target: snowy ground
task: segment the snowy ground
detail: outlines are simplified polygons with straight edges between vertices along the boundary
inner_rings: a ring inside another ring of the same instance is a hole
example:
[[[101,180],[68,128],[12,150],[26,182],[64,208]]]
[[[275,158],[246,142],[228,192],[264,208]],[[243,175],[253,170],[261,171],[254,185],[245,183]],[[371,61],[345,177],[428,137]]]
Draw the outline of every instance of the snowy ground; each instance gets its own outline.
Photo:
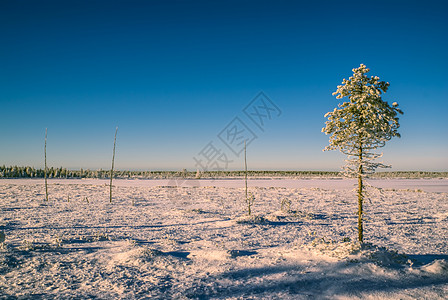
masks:
[[[43,180],[0,180],[0,231],[4,231],[6,239],[0,251],[0,298],[85,298],[233,299],[299,299],[320,298],[343,299],[444,299],[448,297],[448,181],[444,179],[422,180],[372,180],[371,184],[379,188],[369,188],[370,199],[366,204],[366,246],[360,247],[356,242],[356,198],[352,190],[353,180],[250,180],[250,191],[255,195],[254,218],[245,217],[244,190],[241,180],[206,180],[183,182],[156,180],[115,180],[113,204],[109,203],[107,180],[49,180],[50,202],[44,202]]]

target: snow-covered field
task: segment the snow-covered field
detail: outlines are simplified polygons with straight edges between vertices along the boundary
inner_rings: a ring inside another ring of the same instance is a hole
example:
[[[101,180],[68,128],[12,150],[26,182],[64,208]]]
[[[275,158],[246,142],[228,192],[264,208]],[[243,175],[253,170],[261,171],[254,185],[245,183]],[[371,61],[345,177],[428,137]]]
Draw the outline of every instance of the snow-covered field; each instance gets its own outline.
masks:
[[[153,180],[115,180],[113,204],[109,203],[107,180],[49,180],[50,202],[44,202],[43,180],[0,180],[0,231],[5,232],[5,240],[0,251],[0,298],[62,298],[138,299],[145,298],[176,299],[300,299],[318,298],[341,299],[444,299],[448,297],[448,179],[418,180],[372,180],[369,191],[370,199],[366,204],[366,244],[362,247],[356,243],[357,202],[351,180],[249,180],[250,191],[255,195],[254,218],[246,217],[243,184],[241,180],[197,180],[193,181]]]

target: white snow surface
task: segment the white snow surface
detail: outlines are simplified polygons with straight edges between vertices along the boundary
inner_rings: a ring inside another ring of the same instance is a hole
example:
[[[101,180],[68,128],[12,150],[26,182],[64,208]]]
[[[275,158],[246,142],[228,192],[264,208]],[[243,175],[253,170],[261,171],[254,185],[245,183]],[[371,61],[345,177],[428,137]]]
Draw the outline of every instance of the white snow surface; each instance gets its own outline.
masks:
[[[246,216],[244,182],[240,180],[115,180],[113,202],[109,204],[109,188],[106,180],[49,180],[49,202],[44,202],[45,192],[42,180],[0,179],[0,232],[4,233],[5,240],[0,246],[0,298],[23,299],[90,299],[355,299],[447,299],[448,292],[448,181],[444,179],[416,180],[371,180],[365,207],[365,245],[357,244],[357,200],[352,180],[321,179],[305,180],[249,180],[249,190],[256,197],[252,216]]]

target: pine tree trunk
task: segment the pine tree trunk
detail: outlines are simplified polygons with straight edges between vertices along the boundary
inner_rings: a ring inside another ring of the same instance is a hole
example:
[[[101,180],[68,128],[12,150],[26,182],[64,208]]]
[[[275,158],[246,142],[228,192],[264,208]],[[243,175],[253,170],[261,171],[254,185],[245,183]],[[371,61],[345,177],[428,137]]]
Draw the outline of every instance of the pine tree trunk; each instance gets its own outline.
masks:
[[[362,221],[363,209],[363,189],[362,176],[360,175],[358,175],[358,239],[362,244],[363,240],[363,225]]]
[[[363,172],[362,163],[362,147],[360,147],[359,150],[359,159],[358,180],[358,238],[359,242],[363,243],[363,183],[362,176]]]
[[[363,243],[363,182],[362,178],[363,174],[363,165],[362,167],[363,158],[362,135],[360,135],[358,141],[359,145],[358,154],[359,163],[358,170],[358,238],[359,242]],[[359,120],[359,127],[362,128],[363,124],[363,120],[362,115]],[[361,96],[363,93],[363,88],[361,84],[360,91]]]

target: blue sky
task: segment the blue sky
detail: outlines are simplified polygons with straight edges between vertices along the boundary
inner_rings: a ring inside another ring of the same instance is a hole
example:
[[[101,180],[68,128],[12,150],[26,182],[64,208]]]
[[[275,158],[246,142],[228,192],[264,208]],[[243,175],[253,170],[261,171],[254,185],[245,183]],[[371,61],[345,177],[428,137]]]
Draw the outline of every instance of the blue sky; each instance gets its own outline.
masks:
[[[364,62],[371,70],[370,74],[392,83],[384,99],[391,102],[397,101],[405,114],[400,118],[402,139],[393,139],[380,151],[385,153],[382,161],[393,165],[393,170],[448,171],[448,103],[448,86],[446,77],[448,44],[448,4],[444,1],[355,1],[16,1],[2,0],[0,4],[0,164],[43,166],[44,129],[48,127],[48,165],[72,168],[110,168],[115,127],[119,126],[117,141],[116,166],[120,169],[196,169],[194,157],[198,158],[209,142],[230,160],[227,169],[241,169],[243,157],[234,155],[217,135],[237,116],[257,137],[248,147],[249,168],[255,169],[308,170],[337,170],[344,162],[344,156],[336,152],[322,152],[329,138],[320,132],[326,119],[322,116],[341,102],[331,95],[341,81],[351,75],[351,69]],[[242,111],[262,90],[282,112],[265,121],[263,132]]]

